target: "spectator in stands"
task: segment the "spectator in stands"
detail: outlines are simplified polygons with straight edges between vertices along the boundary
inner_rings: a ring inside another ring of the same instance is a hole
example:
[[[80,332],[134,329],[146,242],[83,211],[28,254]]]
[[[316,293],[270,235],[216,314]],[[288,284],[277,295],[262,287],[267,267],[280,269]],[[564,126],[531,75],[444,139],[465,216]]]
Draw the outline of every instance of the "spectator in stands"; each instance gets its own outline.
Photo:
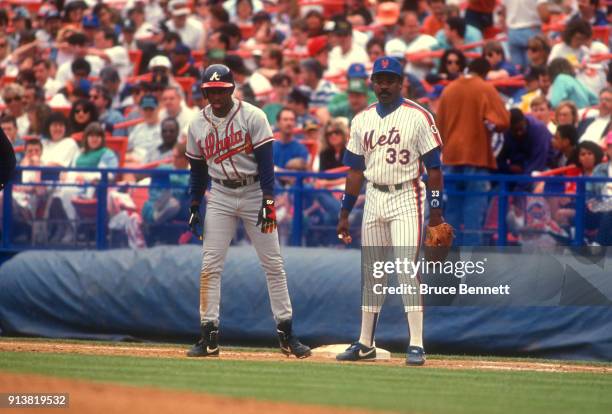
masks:
[[[30,124],[29,128],[26,135],[40,137],[44,132],[47,120],[52,111],[50,107],[44,103],[34,103],[28,107],[27,112],[28,117]]]
[[[325,19],[321,12],[315,9],[310,9],[304,17],[305,20],[309,38],[324,35],[324,29]]]
[[[78,99],[73,105],[69,115],[70,123],[70,132],[75,133],[81,132],[92,122],[96,122],[98,119],[98,112],[93,102],[88,99]]]
[[[40,59],[40,58],[35,61],[33,65],[33,69],[36,80],[36,84],[44,89],[45,97],[48,99],[52,98],[61,88],[62,84],[54,79],[50,75],[50,71],[53,64],[47,59]]]
[[[281,44],[284,39],[283,34],[272,25],[272,20],[270,14],[263,10],[261,10],[253,16],[253,28],[254,32],[253,36],[245,41],[245,47],[253,47],[258,45]]]
[[[460,49],[465,45],[482,41],[482,33],[476,28],[466,24],[465,20],[460,17],[454,16],[452,17],[448,17],[444,25],[444,29],[440,30],[436,35],[436,39],[438,42],[439,48],[443,49],[456,48]],[[471,49],[478,53],[482,52],[480,47],[476,47]]]
[[[209,15],[208,26],[211,33],[215,31],[220,29],[224,25],[230,22],[230,17],[228,13],[225,9],[221,4],[215,4],[209,7]]]
[[[493,26],[493,15],[496,5],[496,0],[468,0],[468,4],[465,13],[466,24],[468,24],[480,30],[484,35],[486,30]]]
[[[126,162],[131,162],[140,163],[147,159],[152,152],[162,143],[159,116],[158,102],[154,95],[146,95],[142,97],[139,105],[141,114],[144,121],[137,125],[129,135],[128,153],[126,157]]]
[[[548,60],[549,65],[554,60],[558,58],[565,58],[571,65],[576,73],[576,78],[593,93],[597,94],[601,88],[605,86],[606,81],[605,66],[603,63],[598,63],[590,62],[591,55],[609,53],[607,46],[596,41],[592,41],[592,30],[591,25],[587,21],[580,19],[573,19],[567,24],[565,29],[562,34],[563,42],[558,43],[553,46]]]
[[[203,96],[200,85],[197,81],[192,88],[192,96],[191,94],[192,99],[194,112],[197,114],[203,109],[204,109],[208,102],[207,98]]]
[[[581,169],[583,176],[590,176],[593,174],[595,167],[603,161],[604,153],[601,146],[591,141],[583,141],[578,144],[578,162],[577,166]],[[588,187],[592,189],[592,185]]]
[[[279,168],[289,170],[306,170],[308,166],[308,159],[309,155],[308,151],[304,145],[294,139],[294,130],[296,126],[296,115],[294,111],[288,108],[283,108],[279,113],[277,117],[277,124],[279,131],[279,139],[274,141],[273,149],[274,165]]]
[[[42,105],[46,104],[46,102],[44,94],[44,90],[37,85],[33,83],[24,83],[24,91],[23,102],[27,112],[35,105]]]
[[[552,136],[544,123],[528,115],[526,117],[517,107],[510,110],[510,129],[505,133],[504,144],[500,153],[497,157],[498,172],[509,174],[531,175],[533,171],[542,171],[546,169],[546,165],[549,155]],[[528,188],[529,185],[519,184],[519,187]]]
[[[30,125],[29,119],[25,110],[23,101],[24,89],[21,85],[14,83],[10,83],[3,88],[2,93],[2,99],[6,107],[4,114],[13,116],[17,121],[17,125],[19,136],[26,136]]]
[[[111,66],[117,70],[124,78],[132,74],[132,66],[130,62],[127,50],[124,46],[118,43],[117,36],[112,28],[99,28],[94,35],[94,47],[87,50],[88,56],[96,56],[104,61],[105,67]]]
[[[549,93],[549,99],[553,108],[556,108],[559,103],[564,100],[568,100],[574,102],[579,110],[580,109],[597,104],[597,96],[576,79],[574,70],[569,61],[563,58],[556,58],[550,62],[547,70],[552,83]]]
[[[369,58],[363,46],[354,41],[352,24],[345,20],[335,20],[333,29],[330,34],[329,40],[332,48],[329,54],[329,73],[333,75],[342,74],[346,72],[351,64],[357,62],[368,63]]]
[[[168,117],[174,118],[179,124],[181,133],[187,134],[186,133],[188,125],[195,115],[193,111],[186,104],[182,98],[182,91],[177,86],[169,86],[164,89],[161,100],[162,106],[159,115],[162,120]]]
[[[462,77],[449,84],[443,91],[439,102],[438,117],[438,126],[444,142],[443,159],[449,173],[468,174],[487,174],[497,166],[491,147],[491,129],[502,133],[509,125],[510,118],[496,89],[484,80],[490,68],[488,61],[482,58],[477,58],[468,65],[469,76]],[[449,195],[445,215],[448,222],[456,229],[460,229],[463,223],[466,234],[459,234],[456,241],[459,245],[481,245],[480,231],[487,205],[487,197],[466,197]],[[447,189],[458,191],[488,191],[489,183],[485,181],[447,182]]]
[[[242,39],[242,33],[238,25],[234,23],[227,23],[222,26],[219,31],[227,36],[228,40],[229,40],[227,50],[232,51],[238,50],[240,46]]]
[[[576,165],[578,162],[578,150],[577,152],[578,135],[576,127],[570,124],[566,124],[557,126],[557,130],[552,139],[552,146],[556,153],[550,165],[551,168],[558,168],[570,165]]]
[[[589,202],[588,205],[590,211],[596,210],[600,212],[599,229],[596,241],[603,246],[612,246],[612,181],[606,182],[592,183],[592,192],[595,196],[595,200]],[[609,133],[606,140],[606,151],[608,162],[598,164],[593,171],[592,177],[603,177],[612,178],[612,133]],[[595,209],[596,203],[599,208]]]
[[[508,29],[508,42],[511,61],[514,65],[523,68],[528,67],[527,51],[529,40],[541,31],[541,27],[542,23],[547,23],[549,19],[549,13],[547,0],[503,0],[503,4],[505,8],[505,19]]]
[[[190,49],[186,46],[182,44],[177,44],[170,52],[171,63],[173,70],[172,72],[174,77],[192,77],[196,79],[200,78],[200,73],[196,67],[192,64],[191,53]]]
[[[403,12],[400,18],[400,38],[392,39],[385,44],[385,53],[390,56],[396,57],[396,54],[401,56],[402,59],[406,59],[406,53],[411,53],[431,51],[438,47],[438,41],[432,36],[420,33],[420,26],[417,14],[411,11]],[[420,79],[424,79],[427,73],[434,67],[433,58],[423,58],[416,61],[408,62],[404,70]],[[366,62],[361,60],[359,62]]]
[[[85,11],[88,7],[84,0],[73,0],[75,1],[67,2],[64,6],[64,23],[72,24],[78,27],[81,25]]]
[[[607,87],[602,89],[599,95],[599,112],[596,117],[588,118],[579,124],[579,131],[580,137],[579,142],[587,141],[591,141],[602,146],[604,146],[607,135],[611,131],[612,115],[612,87]]]
[[[252,0],[235,0],[235,9],[233,15],[233,21],[240,25],[248,25],[252,24],[251,19],[254,13],[253,4]]]
[[[527,60],[530,66],[541,67],[547,66],[548,58],[550,53],[551,47],[549,41],[545,36],[541,34],[537,34],[528,40],[527,49]],[[527,69],[529,65],[524,68]]]
[[[117,110],[121,110],[122,106],[121,101],[121,97],[119,91],[121,84],[121,79],[116,69],[112,67],[105,67],[100,73],[100,81],[102,85],[106,88],[112,98],[111,107],[112,108]]]
[[[17,128],[17,123],[15,117],[8,115],[0,116],[0,127],[4,132],[13,147],[23,146],[26,142],[19,136]],[[19,163],[23,157],[23,152],[18,152],[14,155],[16,156],[16,162]]]
[[[69,123],[65,116],[59,112],[53,112],[47,120],[47,125],[45,137],[49,138],[43,141],[43,146],[44,150],[41,159],[41,163],[46,166],[55,166],[68,167],[78,154],[79,150],[77,143],[69,135],[70,132]]]
[[[556,131],[557,127],[552,119],[552,109],[549,102],[542,96],[538,96],[531,100],[530,105],[530,110],[533,117],[543,123],[547,128],[552,135],[554,135]]]
[[[364,79],[353,78],[349,80],[346,96],[346,100],[342,104],[338,102],[333,107],[329,105],[329,115],[334,118],[339,117],[345,117],[350,123],[356,114],[366,109],[370,103],[375,102],[375,99],[370,102],[369,95],[370,91]]]
[[[168,11],[171,17],[170,21],[167,22],[167,26],[169,30],[178,33],[181,37],[183,45],[184,44],[192,50],[202,50],[204,45],[205,36],[205,32],[202,25],[191,13],[189,6],[185,0],[171,0],[168,5]]]
[[[283,73],[278,73],[272,77],[270,82],[272,86],[273,90],[268,103],[264,105],[262,109],[265,113],[271,125],[274,125],[276,121],[276,116],[281,109],[288,104],[288,97],[291,90],[291,80],[289,76]]]
[[[438,32],[444,28],[444,23],[446,19],[446,0],[428,0],[428,4],[431,12],[425,19],[423,22],[422,29],[423,33],[427,34],[431,36],[435,36]]]
[[[100,84],[96,84],[90,89],[89,98],[96,108],[98,115],[98,120],[104,127],[107,131],[111,132],[113,136],[127,136],[127,131],[122,128],[115,128],[115,125],[125,121],[123,115],[118,111],[112,108],[112,97],[110,91]]]
[[[250,76],[250,72],[246,66],[241,56],[228,54],[224,57],[223,62],[232,72],[234,76],[235,87],[234,92],[234,97],[252,104],[258,106],[268,101],[268,95],[271,91],[271,85],[267,78],[258,74],[254,76]]]
[[[323,69],[320,63],[313,59],[306,59],[300,64],[303,83],[311,89],[310,102],[310,106],[316,108],[324,107],[330,102],[334,95],[338,93],[339,91],[336,85],[327,80],[323,79]]]
[[[325,148],[319,153],[319,171],[323,171],[336,168],[343,167],[343,162],[342,161],[348,140],[348,130],[346,127],[346,123],[338,120],[333,120],[325,127]]]
[[[505,53],[501,43],[495,40],[491,40],[486,42],[483,48],[483,58],[484,56],[492,67],[487,76],[487,79],[493,80],[502,79],[518,75],[518,73],[515,67],[510,63],[506,59]]]
[[[377,37],[373,37],[366,43],[366,50],[371,63],[377,59],[385,55],[385,41]]]
[[[306,52],[308,56],[318,61],[327,73],[325,74],[329,74],[328,70],[329,64],[329,44],[327,36],[316,36],[318,37],[311,38],[307,40]]]
[[[606,15],[599,7],[599,0],[577,0],[578,10],[570,18],[569,22],[577,20],[582,20],[587,21],[590,25],[595,26],[605,26],[609,25],[609,23]]]
[[[434,74],[429,74],[426,79],[428,83],[433,84],[442,81],[451,81],[460,77],[463,73],[467,65],[467,62],[464,54],[459,49],[447,49],[442,56],[439,62],[438,71]]]
[[[161,133],[162,143],[149,153],[146,163],[150,163],[150,162],[166,160],[165,164],[170,162],[169,161],[172,157],[172,152],[176,144],[177,144],[180,132],[180,126],[176,119],[172,117],[166,117],[161,124]]]
[[[73,62],[78,59],[84,59],[90,64],[90,72],[86,76],[98,76],[101,70],[105,65],[105,61],[98,56],[88,54],[89,49],[87,44],[88,40],[86,35],[79,32],[75,32],[69,36],[67,40],[68,44],[68,52],[70,56],[69,60],[59,66],[55,78],[60,83],[64,84],[72,79],[74,75],[78,76],[80,75],[74,73],[72,66]]]
[[[84,130],[82,139],[83,145],[83,149],[74,162],[74,166],[80,168],[118,168],[119,162],[117,154],[106,146],[106,136],[104,128],[102,124],[98,122],[92,122]],[[87,181],[88,174],[93,173],[81,173],[84,181]],[[93,172],[96,179],[100,176],[96,173]]]
[[[562,101],[555,110],[554,121],[557,126],[564,125],[571,125],[577,128],[579,119],[578,116],[578,110],[576,106],[573,102],[569,101]]]
[[[288,103],[287,107],[293,111],[297,115],[296,122],[296,128],[304,128],[305,123],[309,121],[317,123],[317,121],[309,112],[310,97],[306,92],[302,90],[294,87],[288,97]]]

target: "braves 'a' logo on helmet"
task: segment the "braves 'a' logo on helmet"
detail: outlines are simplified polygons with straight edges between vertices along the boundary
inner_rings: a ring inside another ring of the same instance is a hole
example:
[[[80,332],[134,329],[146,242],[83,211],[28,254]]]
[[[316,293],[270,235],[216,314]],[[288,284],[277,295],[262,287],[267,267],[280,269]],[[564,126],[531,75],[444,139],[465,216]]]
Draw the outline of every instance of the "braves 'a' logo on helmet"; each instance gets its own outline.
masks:
[[[210,81],[218,81],[220,80],[220,76],[218,72],[215,71],[211,76],[210,79]]]

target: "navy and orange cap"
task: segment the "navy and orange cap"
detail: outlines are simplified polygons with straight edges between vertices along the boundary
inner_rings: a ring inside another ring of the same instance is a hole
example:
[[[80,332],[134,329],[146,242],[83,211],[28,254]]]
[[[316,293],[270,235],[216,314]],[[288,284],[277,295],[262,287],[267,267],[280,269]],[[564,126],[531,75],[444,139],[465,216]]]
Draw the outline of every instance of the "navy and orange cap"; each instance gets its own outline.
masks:
[[[401,63],[395,58],[387,56],[384,56],[379,58],[375,61],[373,66],[372,77],[378,73],[390,73],[402,77],[403,69]]]
[[[227,66],[220,64],[213,64],[206,68],[203,74],[202,79],[201,88],[205,89],[210,88],[231,88],[235,86],[233,75],[231,71]]]

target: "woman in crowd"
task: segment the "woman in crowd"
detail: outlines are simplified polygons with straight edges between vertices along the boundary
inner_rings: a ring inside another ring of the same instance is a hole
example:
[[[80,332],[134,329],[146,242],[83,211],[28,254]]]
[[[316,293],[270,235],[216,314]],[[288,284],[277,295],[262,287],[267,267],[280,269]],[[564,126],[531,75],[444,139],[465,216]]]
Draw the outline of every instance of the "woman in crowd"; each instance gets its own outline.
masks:
[[[348,138],[348,129],[345,123],[338,120],[332,120],[325,129],[325,140],[326,148],[321,151],[319,155],[319,170],[323,171],[344,166],[342,160],[344,155]]]
[[[590,90],[583,85],[580,81],[576,79],[574,69],[568,60],[564,58],[556,58],[551,61],[547,69],[548,74],[552,83],[549,92],[549,100],[553,108],[556,108],[560,102],[566,100],[573,101],[578,109],[580,109],[597,104],[598,100],[597,96]]]
[[[579,120],[578,111],[576,106],[573,102],[569,101],[561,101],[557,106],[554,113],[554,117],[553,121],[556,126],[565,125],[572,125],[577,128]]]
[[[79,150],[77,143],[69,135],[70,131],[68,121],[62,113],[58,112],[52,112],[47,120],[45,131],[45,136],[49,139],[43,140],[43,152],[41,158],[42,165],[47,166],[69,167],[78,154]]]
[[[529,39],[528,43],[527,56],[530,66],[539,67],[546,67],[551,48],[548,40],[543,34],[538,34]],[[530,67],[528,66],[526,69]]]
[[[98,114],[95,106],[89,99],[78,99],[73,105],[70,114],[70,126],[73,133],[83,132],[89,124],[98,120]]]

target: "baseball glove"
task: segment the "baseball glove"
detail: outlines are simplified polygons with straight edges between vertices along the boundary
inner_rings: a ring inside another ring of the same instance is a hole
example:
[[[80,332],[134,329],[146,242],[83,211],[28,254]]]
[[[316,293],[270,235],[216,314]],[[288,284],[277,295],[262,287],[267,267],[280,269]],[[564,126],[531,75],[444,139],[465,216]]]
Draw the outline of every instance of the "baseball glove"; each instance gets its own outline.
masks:
[[[435,226],[427,226],[426,233],[425,246],[430,247],[448,247],[452,246],[454,235],[454,231],[452,226],[447,223],[442,223]]]

